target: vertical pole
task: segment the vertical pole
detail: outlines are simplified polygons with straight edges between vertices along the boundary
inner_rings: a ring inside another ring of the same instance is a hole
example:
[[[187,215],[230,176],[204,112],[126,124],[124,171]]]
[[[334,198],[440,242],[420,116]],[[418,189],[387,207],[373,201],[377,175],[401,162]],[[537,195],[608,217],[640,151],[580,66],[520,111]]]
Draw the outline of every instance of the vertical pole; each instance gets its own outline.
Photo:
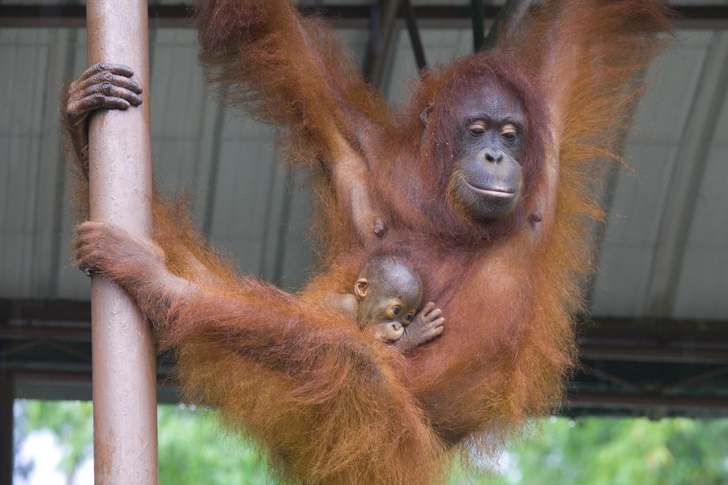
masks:
[[[13,478],[14,456],[13,436],[14,426],[13,403],[14,405],[14,387],[13,380],[9,377],[0,375],[0,485],[12,485]]]
[[[92,324],[95,485],[157,485],[156,380],[154,341],[151,328],[125,293],[111,282],[95,276],[92,280]],[[103,61],[127,65],[133,69],[135,80],[144,88],[142,106],[124,111],[113,110],[100,113],[91,118],[89,136],[90,210],[91,220],[112,221],[140,235],[150,237],[152,233],[151,200],[152,196],[151,151],[149,120],[149,80],[147,3],[140,0],[88,0],[87,5],[88,56],[90,65]]]
[[[392,35],[395,29],[395,25],[399,8],[399,0],[380,0],[380,4],[373,6],[370,10],[370,39],[368,53],[365,61],[364,76],[373,86],[381,88],[387,58],[391,45]]]
[[[484,5],[483,0],[471,0],[472,10],[472,21],[473,39],[474,53],[479,51],[484,40]]]
[[[399,3],[405,19],[410,39],[418,69],[423,70],[427,65],[424,50],[416,20],[416,18],[410,0],[400,0]]]

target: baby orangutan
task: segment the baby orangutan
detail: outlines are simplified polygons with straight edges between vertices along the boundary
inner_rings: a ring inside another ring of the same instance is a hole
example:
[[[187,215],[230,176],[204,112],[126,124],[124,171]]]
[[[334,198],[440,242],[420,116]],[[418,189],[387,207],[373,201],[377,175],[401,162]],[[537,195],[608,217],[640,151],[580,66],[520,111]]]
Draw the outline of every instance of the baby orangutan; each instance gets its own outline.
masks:
[[[442,333],[444,320],[441,310],[432,302],[427,303],[418,314],[417,311],[423,296],[423,285],[419,276],[410,263],[404,259],[396,256],[387,255],[373,258],[362,269],[354,286],[352,294],[331,294],[332,305],[355,316],[361,330],[377,340],[392,344],[403,352],[410,350],[434,338]]]

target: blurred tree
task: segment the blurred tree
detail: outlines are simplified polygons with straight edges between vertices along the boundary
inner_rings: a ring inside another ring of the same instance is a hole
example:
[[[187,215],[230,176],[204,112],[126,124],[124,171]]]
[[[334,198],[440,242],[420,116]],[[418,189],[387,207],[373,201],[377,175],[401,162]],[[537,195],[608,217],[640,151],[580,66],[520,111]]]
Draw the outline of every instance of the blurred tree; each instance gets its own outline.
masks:
[[[267,470],[265,461],[251,446],[246,444],[240,439],[222,429],[218,423],[215,412],[197,409],[193,406],[158,406],[159,434],[159,485],[260,485],[276,483]]]
[[[28,433],[27,429],[25,407],[25,400],[15,400],[13,409],[14,415],[13,443],[14,463],[13,477],[27,480],[34,467],[33,461],[19,454]]]
[[[659,420],[612,418],[588,418],[576,421],[564,417],[538,420],[529,439],[509,445],[499,457],[482,462],[483,470],[455,468],[449,481],[449,485],[508,485],[619,485],[624,484],[655,485],[728,485],[728,419],[699,420],[680,418]],[[276,484],[275,478],[266,468],[265,460],[248,444],[221,429],[215,412],[197,409],[193,406],[159,406],[159,485],[251,485]],[[25,424],[25,433],[43,429],[52,431],[62,449],[64,458],[59,466],[70,485],[77,468],[91,453],[91,403],[20,401],[21,410],[17,425]]]
[[[62,459],[57,468],[65,475],[66,485],[72,485],[76,472],[83,461],[90,455],[93,431],[92,424],[92,407],[90,403],[77,401],[25,401],[25,407],[24,411],[27,432],[38,431],[46,428],[53,433],[62,452]]]
[[[679,418],[651,421],[647,419],[591,418],[575,421],[564,418],[553,419],[541,422],[541,428],[535,439],[512,447],[511,452],[521,480],[509,482],[525,485],[562,484],[613,485],[618,484],[663,485],[728,485],[728,419],[703,420]]]

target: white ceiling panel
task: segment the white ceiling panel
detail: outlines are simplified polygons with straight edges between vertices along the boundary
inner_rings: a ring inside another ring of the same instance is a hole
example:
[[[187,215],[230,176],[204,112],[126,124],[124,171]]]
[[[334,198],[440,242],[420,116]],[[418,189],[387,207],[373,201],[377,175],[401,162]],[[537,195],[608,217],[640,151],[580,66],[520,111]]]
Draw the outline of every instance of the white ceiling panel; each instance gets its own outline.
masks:
[[[63,185],[58,173],[61,164],[57,141],[59,129],[56,115],[57,93],[68,66],[71,31],[60,29],[52,31],[37,29],[1,29],[0,34],[0,60],[4,67],[0,75],[0,85],[13,95],[7,97],[0,123],[0,193],[0,236],[2,240],[0,255],[0,294],[8,294],[17,297],[50,297],[54,291],[55,262],[59,248],[57,234],[60,229],[60,213]],[[19,267],[23,275],[17,273]]]
[[[645,305],[645,293],[651,271],[653,254],[668,181],[678,145],[648,144],[631,144],[626,151],[625,156],[633,171],[621,170],[617,176],[617,182],[611,195],[612,205],[608,224],[601,247],[600,268],[593,293],[592,313],[604,316],[645,315],[649,312]]]
[[[674,317],[686,319],[700,319],[725,321],[728,314],[728,252],[723,248],[688,248],[685,252],[682,271],[682,276],[678,289]]]
[[[728,198],[726,188],[728,184],[728,149],[725,145],[721,148],[714,149],[710,155],[704,178],[700,190],[681,269],[681,275],[674,315],[679,318],[687,318],[691,316],[707,319],[725,319],[728,314]]]
[[[649,88],[635,113],[634,126],[630,133],[629,141],[644,141],[668,143],[678,143],[691,108],[694,95],[713,33],[709,32],[690,31],[680,33],[671,48],[658,58],[646,78]]]
[[[654,249],[652,245],[646,244],[637,244],[613,243],[607,240],[602,246],[599,275],[594,285],[591,309],[591,313],[596,316],[621,317],[643,317],[648,315],[643,303],[650,275],[650,262]]]

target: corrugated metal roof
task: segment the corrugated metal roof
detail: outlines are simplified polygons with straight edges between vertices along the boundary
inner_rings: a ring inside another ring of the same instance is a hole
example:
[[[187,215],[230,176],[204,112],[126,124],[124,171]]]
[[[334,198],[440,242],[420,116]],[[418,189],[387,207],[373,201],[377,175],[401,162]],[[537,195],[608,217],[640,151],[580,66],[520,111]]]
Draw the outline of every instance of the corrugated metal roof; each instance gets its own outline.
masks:
[[[657,61],[652,77],[653,86],[641,103],[635,118],[635,125],[625,147],[625,157],[635,173],[623,170],[616,178],[610,198],[612,211],[601,252],[601,270],[597,279],[593,303],[593,314],[626,317],[654,317],[658,287],[665,285],[656,252],[663,251],[670,238],[665,238],[665,225],[677,223],[678,211],[668,203],[671,197],[689,182],[683,175],[699,170],[700,160],[694,158],[707,156],[704,173],[696,173],[698,191],[684,197],[682,204],[695,204],[690,218],[682,223],[689,236],[673,262],[679,269],[672,297],[674,302],[667,317],[725,320],[728,315],[728,280],[724,275],[728,269],[728,240],[725,229],[716,230],[716,224],[727,216],[725,205],[728,196],[716,191],[716,180],[725,180],[728,173],[725,145],[728,138],[728,125],[718,123],[712,137],[709,133],[711,126],[704,127],[698,147],[704,146],[705,150],[687,150],[694,127],[705,123],[710,114],[696,108],[701,100],[720,102],[726,91],[725,80],[711,86],[706,85],[709,68],[726,63],[725,32],[698,32],[682,31],[677,44]],[[714,107],[725,119],[728,105]]]
[[[655,317],[657,289],[664,283],[661,255],[678,254],[672,261],[678,277],[665,286],[672,289],[668,316],[679,318],[728,320],[728,171],[728,104],[724,76],[710,80],[710,68],[726,62],[726,31],[680,31],[679,42],[660,58],[651,75],[654,85],[635,113],[635,124],[623,153],[635,172],[620,171],[604,189],[613,210],[601,242],[600,271],[593,294],[593,314],[602,316]],[[217,106],[203,83],[196,59],[195,31],[187,29],[162,29],[151,31],[152,146],[157,179],[166,187],[189,187],[196,195],[193,213],[214,242],[237,259],[241,269],[296,288],[304,279],[312,254],[305,241],[308,212],[308,193],[295,189],[302,184],[275,161],[275,131]],[[68,249],[74,223],[64,194],[69,183],[58,146],[57,91],[62,82],[78,75],[86,66],[85,29],[19,29],[1,28],[0,37],[0,92],[10,94],[0,100],[0,298],[88,299],[88,280],[71,265]],[[469,53],[473,37],[468,29],[422,29],[422,37],[429,64]],[[407,32],[398,32],[387,75],[390,100],[405,101],[409,91],[406,80],[417,74]],[[681,192],[684,173],[698,178],[694,188],[679,199],[693,207],[688,217],[675,222],[670,203]],[[341,30],[340,34],[359,58],[363,57],[369,34],[363,30]],[[716,121],[700,134],[703,146],[695,147],[693,132],[715,117]],[[665,249],[667,239],[685,242],[675,253]],[[664,234],[683,228],[684,238],[665,239]],[[679,4],[726,5],[725,1],[692,1]],[[703,154],[704,163],[696,173],[694,156]],[[706,97],[722,104],[700,108]],[[413,2],[417,5],[441,4],[445,1]]]

